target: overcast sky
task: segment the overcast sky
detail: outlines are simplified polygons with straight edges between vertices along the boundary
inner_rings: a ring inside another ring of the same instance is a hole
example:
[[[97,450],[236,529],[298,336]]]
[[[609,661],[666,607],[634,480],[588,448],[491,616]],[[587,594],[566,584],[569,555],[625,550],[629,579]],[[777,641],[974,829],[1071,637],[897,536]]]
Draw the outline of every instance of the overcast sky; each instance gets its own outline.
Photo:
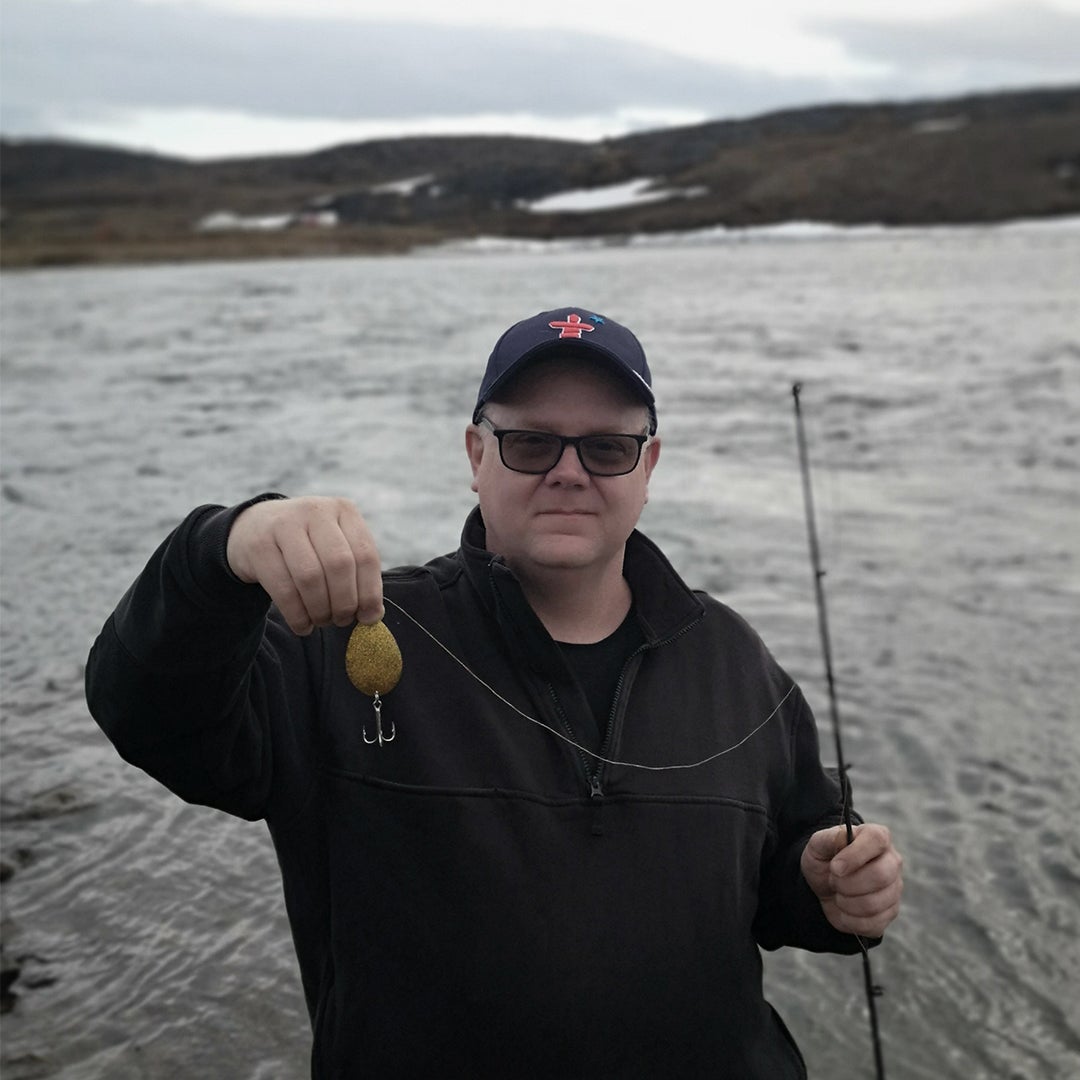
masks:
[[[422,133],[504,132],[594,139],[641,129],[752,115],[780,107],[841,101],[896,100],[1017,87],[1080,83],[1080,0],[740,0],[662,0],[649,4],[612,0],[548,0],[542,5],[517,5],[511,0],[3,0],[0,28],[0,130],[6,136],[62,136],[199,158],[310,150],[359,139]]]

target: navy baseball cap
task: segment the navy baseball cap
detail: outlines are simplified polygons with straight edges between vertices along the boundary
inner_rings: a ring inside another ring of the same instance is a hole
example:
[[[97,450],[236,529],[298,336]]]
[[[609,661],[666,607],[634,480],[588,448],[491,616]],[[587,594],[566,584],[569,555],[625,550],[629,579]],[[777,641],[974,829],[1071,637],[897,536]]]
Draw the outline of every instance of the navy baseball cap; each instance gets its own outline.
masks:
[[[479,422],[483,406],[529,363],[544,357],[568,355],[599,362],[624,381],[628,388],[649,407],[650,434],[654,434],[657,426],[654,395],[651,386],[651,375],[642,345],[630,330],[613,320],[596,314],[585,308],[566,307],[543,312],[514,324],[501,335],[490,355],[473,414],[473,423]]]

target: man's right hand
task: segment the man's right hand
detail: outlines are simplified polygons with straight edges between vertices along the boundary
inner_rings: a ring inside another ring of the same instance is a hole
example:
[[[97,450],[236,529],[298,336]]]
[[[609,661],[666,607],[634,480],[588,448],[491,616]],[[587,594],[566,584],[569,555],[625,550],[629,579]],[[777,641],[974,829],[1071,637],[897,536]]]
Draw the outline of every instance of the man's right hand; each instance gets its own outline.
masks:
[[[228,537],[226,556],[231,571],[244,582],[261,584],[294,632],[302,636],[323,625],[347,626],[353,622],[374,623],[383,615],[381,563],[374,539],[355,505],[348,499],[312,496],[259,502],[244,510],[235,520]]]

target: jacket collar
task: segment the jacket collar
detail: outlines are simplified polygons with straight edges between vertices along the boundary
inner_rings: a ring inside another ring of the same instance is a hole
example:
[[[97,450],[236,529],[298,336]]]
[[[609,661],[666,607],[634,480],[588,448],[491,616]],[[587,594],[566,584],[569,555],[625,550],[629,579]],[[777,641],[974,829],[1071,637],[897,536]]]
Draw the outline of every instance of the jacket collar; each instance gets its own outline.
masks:
[[[460,550],[466,573],[490,613],[495,617],[515,652],[531,666],[541,671],[561,670],[563,665],[559,651],[525,598],[519,582],[503,558],[486,550],[486,532],[480,510],[476,506],[467,519],[463,529]],[[657,546],[635,529],[627,541],[624,562],[624,573],[631,587],[636,612],[648,645],[654,646],[678,635],[704,615],[704,603],[683,581]]]

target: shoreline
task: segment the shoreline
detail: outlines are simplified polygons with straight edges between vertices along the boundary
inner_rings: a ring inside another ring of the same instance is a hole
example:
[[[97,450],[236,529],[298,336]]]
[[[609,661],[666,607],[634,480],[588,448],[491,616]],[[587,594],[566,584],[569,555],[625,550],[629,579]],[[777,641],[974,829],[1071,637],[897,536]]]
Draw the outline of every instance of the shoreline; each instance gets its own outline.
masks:
[[[389,256],[441,253],[493,254],[532,253],[619,247],[704,246],[755,241],[788,242],[831,239],[848,240],[975,230],[1027,230],[1080,232],[1080,215],[1067,213],[964,222],[946,221],[896,225],[871,222],[856,224],[797,219],[767,224],[719,225],[694,229],[538,238],[525,236],[477,235],[448,235],[434,230],[374,228],[333,230],[317,233],[297,230],[266,234],[234,233],[126,241],[12,243],[8,237],[0,248],[0,272],[49,269],[114,267]]]

